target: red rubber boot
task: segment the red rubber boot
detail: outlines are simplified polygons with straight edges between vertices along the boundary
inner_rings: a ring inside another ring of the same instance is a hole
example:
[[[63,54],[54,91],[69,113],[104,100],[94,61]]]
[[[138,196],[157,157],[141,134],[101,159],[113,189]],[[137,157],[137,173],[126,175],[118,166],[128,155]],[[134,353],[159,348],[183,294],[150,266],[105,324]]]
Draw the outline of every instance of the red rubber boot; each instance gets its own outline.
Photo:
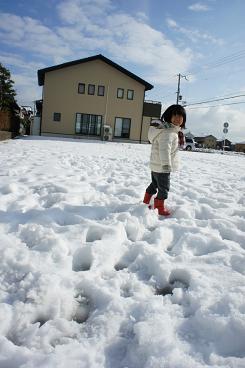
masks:
[[[164,200],[159,199],[155,198],[154,201],[154,209],[158,209],[158,214],[162,216],[169,216],[171,214],[168,209],[164,208]]]
[[[144,200],[143,198],[143,203],[147,204],[148,205],[149,205],[152,195],[146,192],[145,191]]]

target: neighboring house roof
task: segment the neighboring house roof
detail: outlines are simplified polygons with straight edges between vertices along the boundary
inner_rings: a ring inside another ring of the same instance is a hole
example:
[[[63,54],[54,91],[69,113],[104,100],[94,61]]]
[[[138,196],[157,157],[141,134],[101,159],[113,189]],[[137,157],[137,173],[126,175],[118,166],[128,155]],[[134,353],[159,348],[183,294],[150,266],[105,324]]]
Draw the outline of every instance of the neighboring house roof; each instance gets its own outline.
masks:
[[[195,135],[195,140],[201,142],[205,140],[205,137],[196,137]]]
[[[152,85],[119,65],[115,63],[101,54],[97,54],[99,55],[92,56],[87,58],[76,60],[53,66],[38,70],[38,83],[40,86],[44,85],[45,77],[45,73],[64,68],[79,64],[85,63],[90,61],[99,60],[103,61],[109,65],[113,67],[140,83],[144,85],[146,90],[150,90],[154,87]]]
[[[221,140],[217,140],[217,143],[219,143],[223,144],[224,140],[224,139],[219,139]],[[229,141],[231,140],[225,139],[225,143],[231,144],[233,142]]]
[[[216,140],[218,139],[212,135],[208,135],[208,136],[199,137],[195,137],[195,140],[198,141],[204,141],[209,138],[212,138]]]
[[[218,139],[214,136],[212,135],[208,135],[204,137],[205,139],[210,138],[212,138],[216,140]]]

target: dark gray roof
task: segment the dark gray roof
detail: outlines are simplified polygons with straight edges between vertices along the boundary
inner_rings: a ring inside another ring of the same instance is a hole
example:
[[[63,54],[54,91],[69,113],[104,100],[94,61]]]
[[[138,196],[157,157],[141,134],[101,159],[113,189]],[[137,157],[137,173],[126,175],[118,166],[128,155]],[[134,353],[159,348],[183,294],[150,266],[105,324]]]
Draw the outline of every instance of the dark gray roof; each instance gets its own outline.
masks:
[[[44,85],[45,77],[45,73],[52,71],[75,65],[80,64],[91,61],[97,60],[101,60],[115,68],[121,72],[127,75],[145,86],[145,90],[150,90],[154,87],[152,85],[119,65],[115,63],[101,54],[97,54],[99,55],[92,56],[87,58],[76,60],[53,66],[38,70],[37,75],[38,73],[38,82],[39,86],[40,86]]]
[[[200,136],[202,137],[195,136],[195,140],[198,141],[196,140],[202,141],[209,137],[213,137],[216,141],[217,139],[215,136],[211,135],[207,135],[205,136]]]

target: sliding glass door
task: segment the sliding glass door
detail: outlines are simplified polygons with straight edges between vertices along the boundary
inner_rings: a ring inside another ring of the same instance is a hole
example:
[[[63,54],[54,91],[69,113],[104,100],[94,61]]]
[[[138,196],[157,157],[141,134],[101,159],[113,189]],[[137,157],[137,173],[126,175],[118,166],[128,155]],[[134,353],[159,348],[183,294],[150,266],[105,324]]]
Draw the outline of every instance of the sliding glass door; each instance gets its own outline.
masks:
[[[102,116],[100,115],[77,113],[76,116],[75,130],[76,134],[89,135],[96,136],[100,136],[101,134]]]

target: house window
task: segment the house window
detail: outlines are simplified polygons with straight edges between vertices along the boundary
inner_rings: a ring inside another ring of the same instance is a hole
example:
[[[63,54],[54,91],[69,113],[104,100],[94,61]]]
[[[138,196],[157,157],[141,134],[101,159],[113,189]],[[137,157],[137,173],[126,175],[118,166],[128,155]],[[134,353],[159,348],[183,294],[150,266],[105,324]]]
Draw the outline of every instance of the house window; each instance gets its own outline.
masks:
[[[61,113],[54,112],[53,115],[53,121],[58,121],[56,122],[61,121]]]
[[[118,88],[117,91],[117,98],[121,98],[121,100],[124,96],[124,89],[120,88]]]
[[[99,136],[101,135],[102,116],[100,115],[96,115],[80,113],[77,113],[76,115],[75,130],[76,134]]]
[[[127,99],[129,100],[133,100],[134,94],[134,90],[129,90],[128,88],[127,93]]]
[[[83,83],[79,83],[78,86],[78,93],[80,94],[84,94],[85,92],[85,84]]]
[[[114,136],[116,137],[125,138],[129,138],[130,133],[131,119],[127,118],[116,118],[115,121],[115,125]]]
[[[104,86],[100,85],[98,87],[98,96],[104,96],[105,88]]]
[[[88,87],[88,94],[90,95],[94,95],[95,93],[95,85],[93,84],[89,84]]]

